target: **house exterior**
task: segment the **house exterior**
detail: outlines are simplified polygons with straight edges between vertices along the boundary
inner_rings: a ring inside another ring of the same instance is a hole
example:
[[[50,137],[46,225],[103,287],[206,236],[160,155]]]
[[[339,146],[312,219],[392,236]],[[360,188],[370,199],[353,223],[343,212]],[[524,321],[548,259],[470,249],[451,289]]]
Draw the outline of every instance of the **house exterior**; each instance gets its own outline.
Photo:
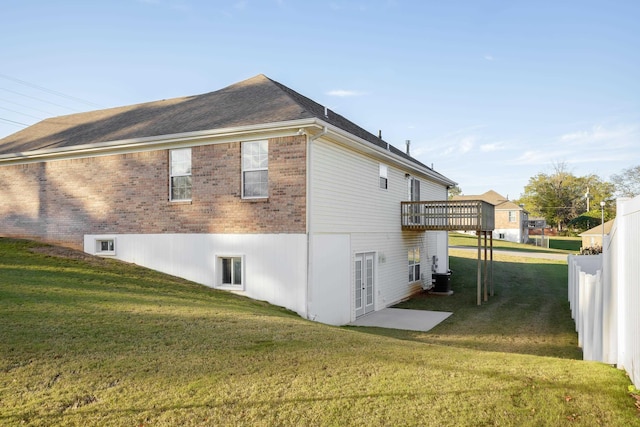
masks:
[[[604,230],[604,235],[608,235],[612,228],[615,220],[611,220],[604,223],[604,225],[599,225],[584,232],[579,234],[582,239],[582,248],[587,248],[602,247],[602,242],[603,232]]]
[[[400,207],[402,200],[447,200],[447,189],[456,183],[343,117],[262,74],[211,93],[51,118],[0,140],[0,199],[0,235],[31,238],[81,249],[88,253],[120,259],[184,278],[213,288],[231,291],[293,310],[303,317],[334,325],[346,324],[367,313],[387,307],[419,291],[425,273],[448,271],[447,231],[410,231],[401,228]]]
[[[528,217],[529,212],[525,210],[523,206],[518,205],[493,190],[490,190],[480,195],[462,195],[452,197],[452,200],[482,200],[495,206],[495,227],[493,234],[493,239],[504,240],[519,243],[527,243],[529,239]]]

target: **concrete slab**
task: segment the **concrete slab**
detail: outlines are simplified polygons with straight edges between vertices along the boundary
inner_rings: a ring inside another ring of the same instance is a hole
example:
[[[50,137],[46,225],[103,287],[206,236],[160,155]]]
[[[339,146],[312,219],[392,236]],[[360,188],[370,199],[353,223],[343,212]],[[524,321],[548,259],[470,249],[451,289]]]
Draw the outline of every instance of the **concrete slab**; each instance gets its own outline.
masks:
[[[447,312],[428,311],[422,310],[386,308],[385,309],[368,314],[357,319],[356,321],[349,324],[351,326],[366,326],[417,331],[428,331],[449,317],[453,313]]]

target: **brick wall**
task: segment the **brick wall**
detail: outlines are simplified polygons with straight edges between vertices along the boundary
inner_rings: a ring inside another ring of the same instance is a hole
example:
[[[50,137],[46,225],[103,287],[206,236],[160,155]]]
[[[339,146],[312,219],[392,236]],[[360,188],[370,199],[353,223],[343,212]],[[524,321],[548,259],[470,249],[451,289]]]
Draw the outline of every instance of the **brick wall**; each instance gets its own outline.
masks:
[[[521,226],[521,216],[520,211],[514,209],[516,221],[511,223],[509,220],[509,214],[510,210],[495,210],[495,229],[519,229]]]
[[[164,150],[0,167],[0,235],[6,236],[34,238],[81,248],[83,234],[138,233],[304,233],[306,229],[306,141],[304,135],[269,139],[269,199],[241,200],[241,142],[192,147],[192,202],[169,202],[168,150]]]

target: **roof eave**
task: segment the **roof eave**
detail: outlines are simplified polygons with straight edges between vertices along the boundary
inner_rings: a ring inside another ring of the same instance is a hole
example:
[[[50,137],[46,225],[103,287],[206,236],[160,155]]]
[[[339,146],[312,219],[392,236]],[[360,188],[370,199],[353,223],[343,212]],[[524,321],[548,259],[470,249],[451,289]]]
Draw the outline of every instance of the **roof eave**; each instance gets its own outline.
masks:
[[[183,146],[196,145],[206,139],[214,138],[218,139],[243,136],[248,136],[269,133],[275,134],[280,132],[295,133],[295,128],[303,128],[316,125],[316,119],[312,118],[295,120],[269,123],[189,132],[102,142],[64,147],[5,154],[0,155],[0,164],[22,163],[57,159],[72,156],[85,156],[114,154],[119,152],[146,151],[171,146]]]
[[[319,126],[326,127],[327,131],[333,135],[337,136],[341,142],[349,144],[351,141],[370,153],[387,158],[399,165],[407,169],[427,176],[433,180],[442,184],[448,187],[454,187],[457,183],[427,167],[422,166],[381,147],[366,140],[356,136],[340,128],[330,124],[320,119],[316,119]]]

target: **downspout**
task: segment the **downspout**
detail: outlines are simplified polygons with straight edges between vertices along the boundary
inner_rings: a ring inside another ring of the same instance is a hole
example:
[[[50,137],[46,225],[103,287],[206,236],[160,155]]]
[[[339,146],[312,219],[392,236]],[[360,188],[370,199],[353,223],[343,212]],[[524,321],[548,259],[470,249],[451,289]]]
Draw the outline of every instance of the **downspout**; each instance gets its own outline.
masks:
[[[313,276],[313,271],[312,262],[313,258],[312,247],[312,223],[311,219],[312,183],[312,142],[328,133],[327,126],[324,126],[321,132],[311,136],[307,135],[307,161],[306,165],[307,187],[306,213],[307,235],[307,273],[305,307],[306,319],[315,320],[316,315],[312,316],[309,312],[309,303],[311,287],[311,283]]]

